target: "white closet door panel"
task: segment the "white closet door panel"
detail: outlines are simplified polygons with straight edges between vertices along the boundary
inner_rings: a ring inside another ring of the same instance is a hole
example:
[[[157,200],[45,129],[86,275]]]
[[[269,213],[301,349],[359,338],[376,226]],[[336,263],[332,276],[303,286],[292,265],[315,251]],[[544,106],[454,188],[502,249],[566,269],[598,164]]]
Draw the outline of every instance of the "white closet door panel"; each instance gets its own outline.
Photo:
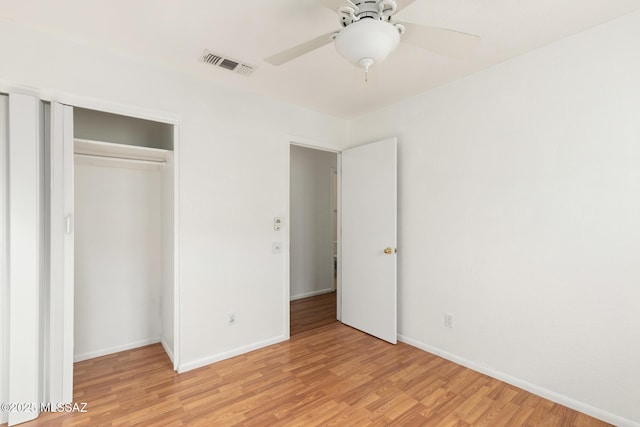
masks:
[[[10,299],[9,328],[9,402],[16,403],[24,402],[28,403],[40,401],[39,373],[41,349],[39,344],[40,340],[40,316],[39,312],[40,290],[40,204],[39,136],[38,115],[39,100],[32,96],[12,94],[9,97],[9,211],[9,273],[8,278]],[[33,411],[11,412],[8,418],[9,425],[13,425],[37,418],[40,408],[33,408]]]
[[[73,198],[74,174],[73,149],[73,107],[52,102],[51,109],[50,174],[51,183],[50,212],[50,243],[51,253],[50,280],[49,347],[49,400],[53,403],[67,403],[73,400],[73,354],[74,332],[73,328],[74,306],[74,202]]]

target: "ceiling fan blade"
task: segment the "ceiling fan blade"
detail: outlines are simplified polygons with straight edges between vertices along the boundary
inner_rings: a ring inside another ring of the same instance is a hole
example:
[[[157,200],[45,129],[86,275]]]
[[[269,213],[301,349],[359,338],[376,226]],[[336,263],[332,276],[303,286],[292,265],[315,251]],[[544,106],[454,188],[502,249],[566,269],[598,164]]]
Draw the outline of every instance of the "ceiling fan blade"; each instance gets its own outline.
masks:
[[[320,36],[271,56],[265,59],[266,62],[276,66],[283,64],[330,43],[334,40],[331,36],[337,31],[334,31]]]
[[[405,32],[402,36],[401,41],[406,42],[413,45],[445,56],[460,57],[469,53],[473,48],[479,44],[480,40],[479,36],[447,29],[405,22],[400,22],[405,28]]]

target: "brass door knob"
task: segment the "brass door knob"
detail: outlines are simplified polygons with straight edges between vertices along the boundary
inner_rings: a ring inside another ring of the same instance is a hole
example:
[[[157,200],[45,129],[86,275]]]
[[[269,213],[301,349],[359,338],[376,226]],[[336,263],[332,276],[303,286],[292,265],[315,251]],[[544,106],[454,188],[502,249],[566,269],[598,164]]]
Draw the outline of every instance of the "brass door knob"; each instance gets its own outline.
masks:
[[[384,253],[387,254],[391,254],[393,253],[393,249],[390,247],[388,247],[384,249]]]

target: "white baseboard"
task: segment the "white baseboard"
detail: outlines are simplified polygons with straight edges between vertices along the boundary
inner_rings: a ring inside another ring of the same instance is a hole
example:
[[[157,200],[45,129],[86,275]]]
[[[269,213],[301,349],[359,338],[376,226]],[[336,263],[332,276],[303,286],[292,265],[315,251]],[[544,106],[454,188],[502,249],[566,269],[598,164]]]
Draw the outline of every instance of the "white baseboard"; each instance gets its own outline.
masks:
[[[291,301],[304,298],[315,296],[319,295],[333,292],[335,290],[332,288],[328,288],[326,289],[300,294],[290,296]]]
[[[255,350],[284,341],[288,339],[286,336],[282,335],[271,339],[258,342],[229,351],[210,356],[205,358],[179,365],[177,372],[182,373],[208,365],[220,361]]]
[[[161,341],[160,337],[156,337],[122,345],[100,350],[85,353],[77,355],[74,355],[74,362],[78,362],[94,358],[111,354],[140,347],[147,345],[158,343]]]
[[[160,342],[164,350],[168,356],[174,366],[175,366],[174,359],[173,351],[164,338],[165,337],[161,337]]]
[[[398,340],[405,343],[453,362],[460,365],[510,384],[547,399],[575,410],[619,427],[640,427],[640,423],[634,421],[617,415],[545,388],[496,370],[483,366],[471,361],[448,352],[402,335],[398,334]]]

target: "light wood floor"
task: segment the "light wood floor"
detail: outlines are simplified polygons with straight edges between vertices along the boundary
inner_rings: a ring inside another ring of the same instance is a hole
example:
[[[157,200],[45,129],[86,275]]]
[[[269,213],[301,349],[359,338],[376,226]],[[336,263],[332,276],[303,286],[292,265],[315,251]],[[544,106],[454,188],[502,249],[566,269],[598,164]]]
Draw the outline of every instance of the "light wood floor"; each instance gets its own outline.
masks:
[[[315,329],[322,326],[337,322],[336,317],[336,291],[298,300],[291,301],[290,306],[290,336],[292,336]]]
[[[160,345],[153,345],[77,363],[75,367],[75,402],[88,402],[86,414],[43,414],[38,420],[23,425],[82,425],[91,426],[114,425],[201,425],[214,426],[237,425],[271,426],[290,425],[306,426],[323,425],[341,426],[378,425],[414,426],[606,426],[604,423],[402,343],[393,346],[337,322],[294,337],[288,341],[179,375],[173,372],[169,361]]]

